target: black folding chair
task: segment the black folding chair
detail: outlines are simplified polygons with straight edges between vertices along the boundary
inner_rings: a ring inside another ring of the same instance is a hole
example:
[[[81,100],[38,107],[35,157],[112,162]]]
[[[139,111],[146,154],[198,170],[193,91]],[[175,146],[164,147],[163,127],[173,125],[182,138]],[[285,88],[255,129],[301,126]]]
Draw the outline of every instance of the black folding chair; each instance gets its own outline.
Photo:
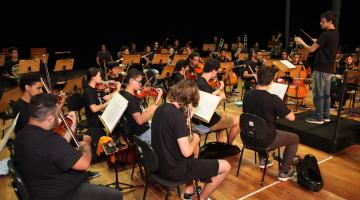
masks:
[[[31,200],[31,197],[28,189],[20,174],[16,169],[13,164],[13,161],[9,159],[8,164],[9,172],[12,177],[14,181],[13,181],[12,185],[17,196],[19,200]]]

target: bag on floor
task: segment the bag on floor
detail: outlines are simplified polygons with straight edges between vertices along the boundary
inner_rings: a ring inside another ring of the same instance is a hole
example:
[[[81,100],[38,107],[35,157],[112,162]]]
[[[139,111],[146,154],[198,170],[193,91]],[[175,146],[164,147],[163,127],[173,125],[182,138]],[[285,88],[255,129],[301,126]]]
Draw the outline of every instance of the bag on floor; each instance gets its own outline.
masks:
[[[312,191],[318,192],[322,189],[323,185],[323,182],[319,167],[317,162],[316,157],[310,154],[308,154],[302,159],[300,159],[296,169],[297,169],[297,182],[302,186]]]
[[[232,145],[226,143],[218,142],[209,142],[202,146],[201,145],[199,156],[200,159],[219,159],[234,155],[239,154],[240,150],[240,149],[238,146]]]

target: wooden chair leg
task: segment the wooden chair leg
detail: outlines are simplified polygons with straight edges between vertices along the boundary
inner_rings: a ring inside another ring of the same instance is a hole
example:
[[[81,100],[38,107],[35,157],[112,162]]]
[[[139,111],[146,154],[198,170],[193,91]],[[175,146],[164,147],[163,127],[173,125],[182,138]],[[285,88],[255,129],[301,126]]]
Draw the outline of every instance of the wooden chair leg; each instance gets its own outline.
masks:
[[[242,147],[242,148],[239,161],[238,166],[237,172],[236,176],[238,176],[240,167],[242,160],[244,149],[244,147]]]

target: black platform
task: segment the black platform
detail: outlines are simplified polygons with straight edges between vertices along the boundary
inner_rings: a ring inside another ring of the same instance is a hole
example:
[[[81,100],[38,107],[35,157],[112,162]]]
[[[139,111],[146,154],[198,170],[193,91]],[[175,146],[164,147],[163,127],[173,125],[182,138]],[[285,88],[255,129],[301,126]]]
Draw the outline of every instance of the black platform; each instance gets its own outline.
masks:
[[[331,115],[331,122],[321,125],[313,124],[305,122],[305,118],[312,116],[312,111],[307,111],[302,113],[296,114],[296,120],[293,122],[283,119],[277,121],[277,127],[278,129],[292,132],[296,134],[300,137],[300,143],[332,154],[334,141],[333,139],[335,127],[335,123],[336,116]],[[338,140],[335,150],[337,152],[350,146],[359,143],[360,139],[360,122],[351,119],[341,118],[340,121]]]

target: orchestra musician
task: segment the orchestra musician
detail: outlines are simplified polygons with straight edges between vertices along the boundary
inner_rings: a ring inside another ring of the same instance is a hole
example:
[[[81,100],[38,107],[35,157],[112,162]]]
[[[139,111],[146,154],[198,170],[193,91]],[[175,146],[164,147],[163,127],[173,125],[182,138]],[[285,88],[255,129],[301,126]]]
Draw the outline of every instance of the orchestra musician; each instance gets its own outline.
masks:
[[[174,85],[180,81],[186,79],[186,73],[189,69],[188,62],[186,61],[187,60],[181,59],[176,63],[174,71],[170,79],[172,82],[171,86],[172,85]]]
[[[296,154],[298,147],[299,138],[296,134],[284,131],[276,130],[275,124],[277,118],[285,118],[291,121],[295,121],[295,116],[293,112],[287,108],[282,99],[275,95],[268,92],[275,73],[272,68],[261,66],[257,73],[258,82],[256,88],[245,93],[243,101],[243,112],[253,114],[262,118],[268,123],[269,133],[265,139],[257,141],[257,144],[262,147],[266,147],[270,149],[275,149],[279,147],[285,146],[282,162],[280,166],[278,180],[282,181],[286,181],[294,176],[294,170],[291,169],[291,165],[293,158]],[[264,152],[259,152],[259,167],[264,168],[273,165],[273,161],[269,161],[265,167],[265,160],[266,156]]]
[[[58,124],[58,115],[57,98],[55,95],[46,93],[33,96],[29,105],[29,124],[24,127],[17,135],[15,140],[14,159],[14,165],[21,175],[31,195],[31,199],[44,200],[52,199],[57,200],[70,199],[68,200],[90,199],[101,199],[101,198],[117,200],[122,198],[122,193],[118,190],[103,186],[88,183],[88,177],[86,170],[90,165],[92,158],[90,143],[91,143],[91,137],[85,135],[83,141],[79,142],[79,151],[69,144],[72,137],[68,131],[62,136],[52,131]],[[76,114],[70,111],[67,117],[72,121],[71,129],[74,132],[76,128]]]
[[[147,143],[151,144],[151,131],[149,121],[152,117],[160,102],[162,98],[162,94],[163,94],[161,89],[155,89],[158,93],[153,105],[150,106],[145,110],[140,98],[136,97],[136,93],[141,89],[143,76],[142,72],[134,68],[129,70],[125,78],[124,83],[126,84],[126,88],[119,93],[128,100],[128,106],[125,111],[124,115],[129,125],[130,133],[134,134],[138,136]]]
[[[256,86],[256,72],[259,67],[262,66],[262,59],[260,50],[256,48],[252,48],[250,51],[250,60],[246,62],[246,67],[242,75],[244,82],[244,87],[245,91],[247,91]]]
[[[2,77],[3,75],[6,79],[7,84],[9,84],[9,85],[5,87],[11,87],[17,85],[18,83],[15,78],[16,78],[14,73],[13,75],[13,68],[17,66],[19,63],[19,59],[18,48],[16,47],[9,47],[8,51],[9,55],[10,58],[5,62],[2,70],[1,71]]]
[[[309,50],[310,53],[317,51],[314,61],[314,66],[312,75],[313,81],[313,100],[315,107],[315,112],[313,117],[304,120],[309,123],[322,124],[325,122],[330,122],[330,115],[329,117],[331,98],[330,100],[331,74],[333,71],[333,66],[335,63],[335,59],[339,44],[339,32],[336,30],[335,25],[336,13],[333,11],[326,11],[320,15],[320,24],[323,31],[318,39],[313,39],[314,43],[310,46],[303,41],[300,37],[296,37],[295,41]]]
[[[108,106],[109,101],[115,93],[120,91],[120,84],[116,83],[115,84],[116,87],[112,93],[108,92],[109,88],[99,92],[99,88],[95,88],[102,83],[101,73],[99,68],[92,67],[87,70],[86,79],[87,77],[87,84],[84,88],[84,92],[83,94],[85,102],[85,113],[87,121],[88,130],[87,134],[91,136],[92,140],[93,162],[96,162],[98,158],[96,155],[96,148],[98,144],[98,140],[99,140],[101,136],[105,136],[106,135],[103,129],[103,125],[98,116],[102,114],[103,110]],[[106,83],[103,83],[104,87],[106,86]],[[107,94],[103,96],[103,94]]]
[[[113,59],[111,54],[107,49],[105,44],[102,44],[100,49],[97,53],[96,59],[96,63],[97,63],[99,67],[104,67],[104,64],[110,61],[113,61]]]
[[[177,39],[175,39],[173,45],[173,49],[174,47],[175,54],[179,53],[179,51],[183,48],[180,47],[179,40]]]
[[[281,60],[288,60],[289,62],[290,58],[288,54],[288,51],[286,50],[282,50],[281,53]]]
[[[122,45],[120,51],[117,52],[117,56],[119,61],[122,61],[123,60],[123,56],[125,55],[129,55],[130,54],[129,47],[124,45],[123,47]],[[118,62],[121,63],[123,62]]]
[[[198,159],[200,136],[196,134],[192,134],[187,128],[192,116],[192,108],[197,106],[200,97],[198,89],[194,81],[188,80],[183,80],[171,87],[169,95],[170,103],[165,103],[158,107],[154,115],[151,128],[152,136],[152,145],[160,161],[159,163],[158,174],[166,179],[174,181],[187,181],[183,199],[190,200],[197,195],[196,191],[200,193],[200,199],[204,200],[208,199],[209,195],[215,191],[225,179],[231,168],[230,164],[226,160],[206,159]],[[206,184],[203,189],[202,187],[195,188],[193,181],[199,179]]]
[[[215,95],[220,96],[222,100],[225,100],[226,98],[223,92],[224,85],[223,81],[220,81],[220,87],[217,89],[212,88],[209,84],[209,80],[217,77],[218,69],[219,71],[220,64],[217,60],[213,59],[208,59],[205,64],[201,77],[197,78],[196,82],[200,90]],[[230,128],[229,136],[228,140],[231,145],[235,138],[239,133],[240,128],[239,127],[239,120],[228,115],[224,112],[219,115],[215,112],[209,123],[206,123],[206,127],[207,125],[213,131],[218,130],[226,128]],[[224,134],[219,134],[219,141],[224,142],[226,141]]]
[[[130,42],[130,46],[129,53],[132,54],[137,54],[137,48],[135,43],[133,41],[131,44]]]

